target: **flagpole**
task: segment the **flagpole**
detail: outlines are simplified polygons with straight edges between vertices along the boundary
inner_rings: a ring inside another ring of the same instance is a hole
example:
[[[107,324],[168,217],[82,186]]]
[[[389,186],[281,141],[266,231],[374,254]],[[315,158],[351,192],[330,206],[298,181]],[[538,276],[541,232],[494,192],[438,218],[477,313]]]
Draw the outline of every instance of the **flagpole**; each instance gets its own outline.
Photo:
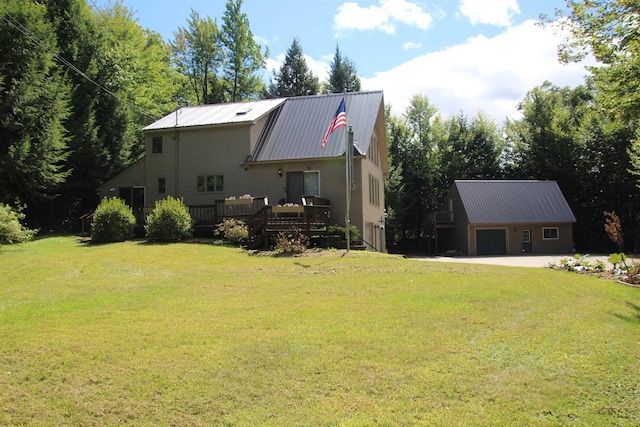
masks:
[[[348,114],[347,116],[347,126],[345,126],[345,133],[344,131],[345,139],[345,179],[346,201],[346,208],[345,221],[346,229],[345,233],[346,241],[346,249],[348,253],[350,250],[350,199],[351,187],[350,182],[349,159],[349,137]],[[345,111],[346,109],[346,93],[343,93],[343,98],[345,101]]]

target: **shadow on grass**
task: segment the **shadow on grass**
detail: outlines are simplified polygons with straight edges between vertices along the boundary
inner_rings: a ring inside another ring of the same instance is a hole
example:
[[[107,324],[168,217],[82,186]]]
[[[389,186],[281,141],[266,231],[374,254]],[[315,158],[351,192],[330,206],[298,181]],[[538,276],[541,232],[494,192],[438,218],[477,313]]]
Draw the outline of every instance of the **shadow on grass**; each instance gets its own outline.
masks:
[[[629,315],[625,314],[622,314],[614,313],[613,316],[621,320],[632,323],[640,323],[640,306],[630,302],[627,302],[626,305],[632,309],[635,313]]]

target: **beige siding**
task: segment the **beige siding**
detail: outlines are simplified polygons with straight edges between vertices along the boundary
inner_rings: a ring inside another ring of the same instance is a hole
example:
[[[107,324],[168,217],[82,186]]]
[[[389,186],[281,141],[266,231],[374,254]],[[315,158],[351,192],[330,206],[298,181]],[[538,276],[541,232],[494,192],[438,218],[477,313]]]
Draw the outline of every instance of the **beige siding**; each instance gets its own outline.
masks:
[[[98,188],[98,193],[101,198],[118,196],[118,188],[121,187],[146,186],[146,159],[143,158]]]
[[[332,215],[336,208],[341,210],[344,218],[344,191],[345,179],[344,160],[336,159],[324,160],[314,159],[290,162],[259,164],[253,164],[249,165],[248,173],[251,179],[252,195],[267,195],[271,204],[276,204],[286,196],[286,172],[318,171],[320,182],[320,196],[330,200],[332,208]],[[282,170],[282,177],[278,173],[278,169]]]
[[[247,155],[251,153],[255,148],[255,146],[261,134],[268,119],[270,115],[268,114],[256,121],[255,125],[250,127],[250,143],[249,152]]]
[[[454,233],[454,244],[455,250],[465,255],[470,255],[469,246],[469,239],[468,218],[465,211],[458,192],[454,187],[455,191],[453,195],[453,202],[454,222],[455,226]]]
[[[530,226],[526,225],[511,228],[514,236],[512,241],[510,241],[510,254],[516,255],[522,252],[522,229],[531,229],[532,248],[533,254],[568,254],[573,252],[573,247],[572,224],[568,223],[558,224],[538,224]],[[543,239],[543,228],[558,228],[558,239],[554,240],[547,240]]]
[[[176,168],[177,150],[179,142],[180,133],[175,131],[165,131],[163,132],[154,132],[146,135],[146,161],[147,165],[146,170],[147,200],[147,205],[152,206],[159,200],[164,199],[167,195],[171,195],[175,197],[179,196],[176,190],[178,182],[175,172]],[[163,144],[163,149],[161,154],[152,154],[152,138],[158,136],[162,136]],[[166,194],[158,194],[157,182],[160,177],[165,177]]]
[[[201,205],[212,204],[217,200],[233,195],[241,195],[246,193],[250,182],[243,165],[244,160],[249,153],[249,126],[229,126],[215,129],[215,132],[206,129],[185,131],[181,132],[180,142],[179,177],[180,175],[179,193],[187,205]],[[197,176],[222,175],[224,179],[224,191],[208,192],[197,192]]]
[[[360,209],[358,220],[360,224],[359,229],[363,236],[365,235],[364,231],[369,228],[370,241],[367,242],[372,245],[373,249],[382,250],[384,247],[382,240],[384,240],[384,232],[380,239],[380,220],[385,214],[384,180],[385,172],[383,168],[387,160],[385,139],[380,134],[380,128],[378,125],[375,130],[377,134],[377,143],[372,142],[371,149],[376,151],[376,153],[370,153],[365,157],[356,162],[356,167],[359,193]],[[371,197],[371,193],[377,190],[378,194],[377,198],[378,204],[372,203]],[[378,183],[377,188],[370,188],[370,176]]]
[[[550,224],[502,224],[479,226],[469,226],[468,243],[468,255],[473,256],[477,256],[476,237],[476,230],[483,229],[502,229],[506,231],[507,245],[507,255],[522,255],[523,251],[522,240],[523,229],[530,229],[532,242],[532,254],[569,254],[573,252],[572,224],[562,223],[563,224],[552,223]],[[548,240],[543,239],[543,228],[558,228],[558,239]]]

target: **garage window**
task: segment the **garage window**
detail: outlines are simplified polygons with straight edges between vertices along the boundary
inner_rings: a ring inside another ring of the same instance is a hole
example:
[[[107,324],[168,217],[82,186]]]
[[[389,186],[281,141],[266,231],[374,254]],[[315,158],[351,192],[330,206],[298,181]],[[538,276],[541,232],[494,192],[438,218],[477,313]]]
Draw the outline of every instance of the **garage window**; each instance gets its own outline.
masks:
[[[548,227],[542,229],[543,235],[543,240],[557,240],[559,237],[559,231],[557,227]]]

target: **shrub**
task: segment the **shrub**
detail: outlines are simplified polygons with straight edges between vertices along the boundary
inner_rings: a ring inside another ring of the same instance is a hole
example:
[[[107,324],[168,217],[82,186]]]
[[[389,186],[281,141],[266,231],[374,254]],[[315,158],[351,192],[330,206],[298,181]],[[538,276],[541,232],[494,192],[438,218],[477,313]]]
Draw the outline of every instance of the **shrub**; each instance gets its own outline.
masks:
[[[93,217],[92,226],[92,241],[98,243],[121,241],[134,237],[134,228],[136,221],[131,209],[123,200],[116,197],[112,198],[104,198],[96,209]]]
[[[342,239],[345,239],[346,230],[344,226],[335,225],[328,228],[328,234],[331,235],[338,236]],[[352,224],[349,229],[350,243],[358,240],[359,235],[357,227]]]
[[[624,235],[622,231],[621,223],[619,218],[615,212],[610,212],[604,211],[605,221],[605,230],[611,241],[617,245],[620,252],[622,252],[624,247]]]
[[[243,244],[247,241],[248,237],[248,228],[246,224],[242,221],[237,220],[229,218],[230,219],[224,219],[222,223],[217,226],[216,233],[231,243],[239,245]]]
[[[548,267],[563,270],[584,273],[600,273],[606,271],[606,265],[601,261],[591,262],[589,255],[575,254],[572,259],[561,259],[558,264],[552,264]]]
[[[276,238],[276,244],[275,249],[278,254],[296,254],[303,253],[307,248],[309,240],[307,236],[298,229],[294,229],[289,231],[283,231],[279,233]]]
[[[188,207],[183,203],[182,199],[178,199],[168,196],[167,198],[156,202],[155,208],[147,217],[147,223],[145,227],[148,239],[167,242],[176,242],[182,240],[191,236],[193,231],[193,220],[189,213]]]
[[[24,242],[32,239],[37,232],[37,230],[31,230],[23,226],[20,221],[25,217],[23,213],[14,209],[10,206],[0,203],[0,244],[7,244]]]

